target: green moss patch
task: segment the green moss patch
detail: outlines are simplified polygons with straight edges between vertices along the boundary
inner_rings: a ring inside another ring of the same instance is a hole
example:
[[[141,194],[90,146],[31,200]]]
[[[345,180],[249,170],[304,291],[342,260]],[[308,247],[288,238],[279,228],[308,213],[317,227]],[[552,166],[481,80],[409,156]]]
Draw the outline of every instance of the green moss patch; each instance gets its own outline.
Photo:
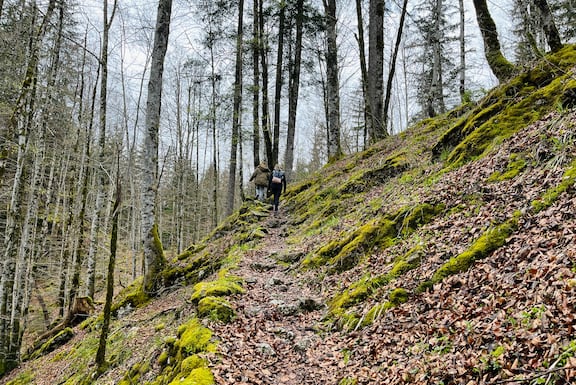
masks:
[[[562,95],[569,94],[571,88],[566,86],[573,75],[569,69],[576,61],[575,46],[566,46],[563,50],[548,56],[537,66],[532,70],[522,74],[498,88],[476,108],[453,125],[440,139],[433,149],[433,154],[437,157],[447,149],[453,149],[446,160],[448,167],[456,167],[481,155],[488,149],[495,138],[505,138],[539,119],[553,109],[555,105],[562,103]]]
[[[209,317],[214,320],[228,322],[234,317],[235,313],[229,301],[220,297],[208,296],[201,299],[198,303],[198,312],[199,316],[205,317]]]
[[[566,170],[563,175],[562,181],[559,185],[549,189],[545,192],[541,198],[532,202],[532,209],[536,212],[542,211],[552,205],[557,199],[559,195],[566,191],[570,188],[573,187],[576,182],[576,158]]]
[[[512,179],[522,172],[526,167],[527,163],[525,157],[519,154],[511,154],[509,161],[504,171],[496,171],[488,177],[487,182],[499,182],[507,180]]]
[[[519,214],[515,214],[513,218],[503,223],[488,230],[473,243],[470,248],[457,256],[452,258],[438,269],[433,275],[431,279],[419,285],[417,292],[425,291],[430,288],[435,284],[447,277],[465,271],[473,265],[477,260],[485,258],[498,248],[504,245],[508,237],[514,232],[517,227],[517,222]]]
[[[316,267],[325,264],[329,264],[329,272],[335,273],[347,270],[357,265],[366,254],[376,248],[386,248],[394,244],[397,238],[409,235],[417,228],[429,222],[446,208],[443,204],[434,205],[425,203],[413,207],[403,208],[395,214],[372,220],[349,234],[333,241],[320,248],[313,254],[307,257],[302,263],[303,268]]]
[[[28,357],[25,358],[28,360],[32,360],[48,353],[54,350],[63,345],[69,341],[74,337],[74,331],[70,328],[66,328],[44,343],[40,348],[36,350]]]
[[[241,285],[241,278],[234,276],[224,276],[212,281],[207,281],[198,283],[193,287],[194,291],[191,297],[191,301],[197,302],[206,297],[212,297],[231,296],[229,295],[244,293],[244,289]]]
[[[341,194],[355,194],[360,193],[374,186],[381,185],[385,183],[394,176],[396,176],[409,169],[409,165],[403,152],[386,159],[383,164],[373,169],[367,170],[356,176],[351,178],[344,184],[340,190]]]

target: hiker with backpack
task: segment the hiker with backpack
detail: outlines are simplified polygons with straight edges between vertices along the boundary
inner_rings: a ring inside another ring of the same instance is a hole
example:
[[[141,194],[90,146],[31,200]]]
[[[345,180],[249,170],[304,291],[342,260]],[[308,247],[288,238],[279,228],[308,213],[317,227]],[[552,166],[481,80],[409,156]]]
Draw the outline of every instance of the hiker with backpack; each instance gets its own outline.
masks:
[[[261,162],[255,170],[249,180],[252,181],[253,179],[256,187],[256,199],[263,202],[266,198],[266,193],[269,186],[270,170],[265,162]]]
[[[273,212],[278,213],[279,199],[282,192],[286,193],[286,179],[285,174],[280,165],[276,164],[271,174],[269,181],[269,189],[274,196],[273,206],[275,211]]]

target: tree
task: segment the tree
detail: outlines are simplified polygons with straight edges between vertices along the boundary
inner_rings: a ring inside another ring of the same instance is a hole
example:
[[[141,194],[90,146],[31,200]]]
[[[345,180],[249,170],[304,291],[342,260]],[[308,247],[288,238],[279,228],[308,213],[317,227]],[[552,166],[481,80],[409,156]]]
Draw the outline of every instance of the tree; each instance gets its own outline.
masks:
[[[361,74],[362,95],[364,103],[364,140],[364,146],[366,146],[368,134],[367,130],[369,126],[368,120],[371,119],[370,106],[370,100],[368,96],[367,83],[368,85],[368,74],[365,51],[364,32],[364,25],[362,9],[362,0],[356,0],[356,7],[358,30],[356,37],[359,47],[359,55]]]
[[[408,0],[404,0],[402,8],[401,13],[396,40],[395,46],[393,54],[390,65],[390,71],[389,73],[386,87],[386,91],[383,109],[384,127],[388,128],[388,114],[392,92],[392,83],[394,78],[396,63],[397,58],[403,33],[404,23],[407,11]]]
[[[534,0],[535,4],[539,10],[541,15],[542,25],[545,34],[547,39],[548,44],[552,52],[555,52],[561,49],[563,45],[551,11],[547,1],[545,0]]]
[[[36,18],[41,11],[35,6],[31,6],[30,28],[33,32],[28,36],[29,57],[19,95],[15,101],[14,107],[9,122],[9,130],[17,136],[17,150],[12,188],[6,218],[2,265],[0,269],[0,376],[14,368],[18,363],[23,331],[21,321],[21,303],[19,303],[25,283],[22,272],[25,267],[21,265],[22,247],[27,248],[27,241],[23,230],[25,214],[25,179],[30,167],[27,160],[31,153],[30,140],[33,133],[34,122],[32,118],[38,97],[38,80],[40,56],[40,51],[48,30],[52,16],[56,7],[56,0],[51,0],[38,25],[36,25]]]
[[[260,78],[259,61],[262,41],[259,29],[259,4],[261,0],[253,0],[253,20],[252,43],[251,51],[252,53],[253,77],[252,92],[252,122],[253,130],[252,134],[253,150],[253,166],[256,167],[260,164],[260,135],[259,114]]]
[[[486,0],[473,0],[478,24],[483,38],[485,56],[490,67],[495,76],[500,82],[504,82],[510,78],[515,72],[515,67],[504,56],[501,51],[498,34],[495,23],[491,15],[487,6]]]
[[[294,162],[294,144],[296,129],[296,121],[300,81],[300,76],[302,56],[302,45],[304,17],[304,0],[296,0],[296,34],[294,46],[294,56],[293,61],[291,60],[288,91],[289,96],[288,105],[288,115],[287,134],[285,158],[285,163],[284,167],[290,177],[293,170]]]
[[[369,107],[370,115],[368,121],[368,129],[369,141],[373,143],[387,136],[388,134],[383,124],[383,86],[384,44],[384,0],[370,0],[369,13],[369,55],[368,62],[367,83],[366,88],[368,92]]]
[[[284,81],[283,56],[284,58],[284,40],[286,31],[285,24],[285,18],[287,5],[284,1],[279,4],[279,16],[278,39],[276,69],[275,89],[274,106],[274,118],[272,144],[272,158],[268,159],[269,168],[272,168],[278,162],[279,156],[280,119],[281,111],[282,88]]]
[[[236,59],[235,70],[234,93],[232,127],[230,163],[228,187],[227,215],[231,215],[233,211],[234,207],[236,183],[236,177],[237,159],[241,122],[242,86],[242,67],[243,16],[244,0],[239,0],[239,7],[237,31],[236,42]]]
[[[339,84],[338,62],[337,41],[336,26],[337,22],[336,9],[336,0],[324,0],[324,5],[326,18],[326,35],[327,45],[325,54],[326,58],[326,69],[327,73],[326,80],[327,104],[327,113],[328,119],[327,123],[328,133],[328,158],[329,162],[339,159],[342,155],[342,151],[340,139],[340,107]]]
[[[105,302],[103,312],[103,320],[95,362],[97,366],[98,374],[105,371],[106,364],[105,356],[111,315],[111,311],[114,292],[114,277],[116,258],[118,243],[118,221],[120,210],[121,199],[120,166],[119,153],[117,159],[116,182],[116,194],[112,215],[112,225],[110,245],[110,253],[107,272],[107,280]]]
[[[159,0],[151,63],[151,68],[148,89],[142,162],[143,169],[142,188],[142,224],[144,261],[145,265],[144,290],[148,293],[153,293],[159,288],[158,275],[165,265],[165,259],[159,234],[157,218],[157,192],[159,180],[158,165],[159,126],[160,122],[161,102],[164,61],[167,49],[172,5],[172,0]]]

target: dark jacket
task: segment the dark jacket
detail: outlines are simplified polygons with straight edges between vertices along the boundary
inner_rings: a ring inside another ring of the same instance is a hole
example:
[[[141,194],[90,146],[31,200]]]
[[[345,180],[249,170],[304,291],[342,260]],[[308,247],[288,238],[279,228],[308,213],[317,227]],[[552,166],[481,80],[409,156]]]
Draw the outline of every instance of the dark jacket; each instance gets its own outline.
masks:
[[[255,170],[250,178],[250,181],[254,180],[255,185],[260,186],[267,186],[269,183],[270,173],[271,175],[269,168],[263,163],[261,163]]]
[[[270,175],[269,180],[268,188],[272,191],[279,191],[285,193],[286,191],[286,179],[284,171],[278,169],[274,169]],[[279,177],[281,181],[280,183],[274,183],[273,180],[275,176]]]

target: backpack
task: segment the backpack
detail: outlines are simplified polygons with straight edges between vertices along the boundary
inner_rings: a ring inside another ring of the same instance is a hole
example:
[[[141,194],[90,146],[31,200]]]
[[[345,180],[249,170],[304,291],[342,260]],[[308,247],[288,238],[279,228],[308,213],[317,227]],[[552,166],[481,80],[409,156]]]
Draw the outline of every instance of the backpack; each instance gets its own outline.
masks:
[[[282,182],[282,178],[284,175],[284,173],[280,170],[273,170],[272,177],[272,183],[277,184],[283,183]]]

